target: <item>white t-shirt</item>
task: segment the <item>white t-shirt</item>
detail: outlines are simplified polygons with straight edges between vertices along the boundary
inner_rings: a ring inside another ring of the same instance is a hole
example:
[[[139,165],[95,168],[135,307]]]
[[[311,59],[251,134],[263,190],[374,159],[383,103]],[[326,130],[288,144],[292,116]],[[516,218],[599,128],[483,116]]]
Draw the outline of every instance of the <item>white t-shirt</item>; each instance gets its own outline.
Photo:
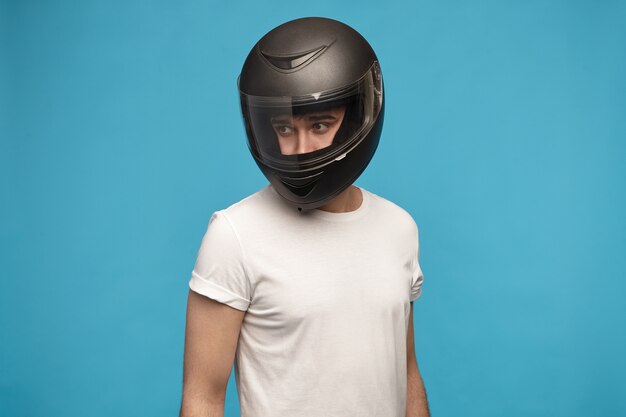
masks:
[[[189,285],[193,291],[245,312],[235,357],[235,375],[242,417],[404,417],[406,408],[407,370],[406,342],[411,302],[420,296],[423,276],[419,263],[418,228],[412,217],[399,206],[362,188],[363,202],[357,210],[344,213],[333,213],[320,210],[299,211],[285,203],[270,184],[245,199],[213,214],[201,244]]]

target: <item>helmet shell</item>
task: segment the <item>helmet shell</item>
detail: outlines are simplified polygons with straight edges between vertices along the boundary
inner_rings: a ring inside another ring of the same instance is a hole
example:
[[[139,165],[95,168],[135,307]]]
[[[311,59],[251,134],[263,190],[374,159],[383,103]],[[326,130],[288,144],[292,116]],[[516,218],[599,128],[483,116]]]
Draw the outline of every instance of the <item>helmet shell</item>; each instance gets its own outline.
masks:
[[[382,76],[376,55],[367,41],[356,30],[341,22],[328,18],[310,17],[289,21],[275,28],[262,37],[252,49],[244,63],[238,81],[243,116],[250,150],[258,166],[279,194],[294,207],[309,209],[320,207],[349,187],[360,175],[369,163],[378,145],[384,116],[384,108]],[[284,161],[263,157],[264,143],[254,123],[255,111],[266,103],[271,107],[273,102],[279,101],[294,106],[318,105],[325,100],[332,106],[333,100],[344,100],[352,94],[362,110],[362,125],[343,146],[315,152],[316,160],[303,163],[294,163],[292,158],[284,157]]]

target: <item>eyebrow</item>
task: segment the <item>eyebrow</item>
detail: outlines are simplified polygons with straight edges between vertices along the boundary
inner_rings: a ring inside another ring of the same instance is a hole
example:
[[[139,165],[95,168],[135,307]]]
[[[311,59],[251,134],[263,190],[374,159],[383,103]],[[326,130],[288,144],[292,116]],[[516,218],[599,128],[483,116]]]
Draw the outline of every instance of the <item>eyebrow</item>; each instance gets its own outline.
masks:
[[[320,115],[313,115],[308,117],[308,119],[312,121],[325,120],[335,120],[338,118],[337,117],[330,114],[324,114]]]
[[[286,123],[290,122],[291,119],[287,116],[280,116],[276,117],[272,117],[269,121],[273,124],[280,123]]]
[[[331,120],[333,121],[339,119],[335,116],[330,114],[321,114],[319,115],[315,115],[307,116],[307,119],[311,121],[327,120]],[[291,117],[287,116],[280,116],[276,117],[272,117],[270,120],[271,123],[287,123],[291,121]]]

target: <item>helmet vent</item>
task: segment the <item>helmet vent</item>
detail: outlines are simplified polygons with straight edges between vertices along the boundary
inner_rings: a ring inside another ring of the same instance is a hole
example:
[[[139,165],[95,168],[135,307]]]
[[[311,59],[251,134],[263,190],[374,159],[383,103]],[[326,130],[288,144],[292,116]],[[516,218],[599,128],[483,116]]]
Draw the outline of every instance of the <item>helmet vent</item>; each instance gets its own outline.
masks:
[[[300,197],[304,197],[310,193],[317,184],[316,180],[309,181],[308,183],[294,184],[287,181],[281,179],[281,182],[294,194]]]
[[[271,54],[260,50],[262,56],[274,67],[281,70],[293,70],[303,65],[312,60],[323,52],[327,48],[326,44],[312,50],[286,55]]]
[[[321,175],[324,171],[319,172],[310,176],[299,178],[286,177],[286,176],[281,177],[280,180],[291,192],[301,197],[308,195],[316,185]]]

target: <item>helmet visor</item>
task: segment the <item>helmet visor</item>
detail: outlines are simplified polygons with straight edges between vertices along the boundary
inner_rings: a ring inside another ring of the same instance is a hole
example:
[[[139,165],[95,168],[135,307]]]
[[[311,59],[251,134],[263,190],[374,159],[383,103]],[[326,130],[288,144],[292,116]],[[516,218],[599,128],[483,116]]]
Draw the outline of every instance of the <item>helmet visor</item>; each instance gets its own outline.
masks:
[[[374,62],[366,74],[353,84],[329,91],[317,92],[303,96],[288,96],[276,97],[254,96],[240,93],[242,110],[248,138],[248,143],[253,155],[267,166],[283,169],[299,170],[308,167],[318,167],[342,158],[360,142],[367,134],[376,120],[382,106],[382,79],[378,63]]]

